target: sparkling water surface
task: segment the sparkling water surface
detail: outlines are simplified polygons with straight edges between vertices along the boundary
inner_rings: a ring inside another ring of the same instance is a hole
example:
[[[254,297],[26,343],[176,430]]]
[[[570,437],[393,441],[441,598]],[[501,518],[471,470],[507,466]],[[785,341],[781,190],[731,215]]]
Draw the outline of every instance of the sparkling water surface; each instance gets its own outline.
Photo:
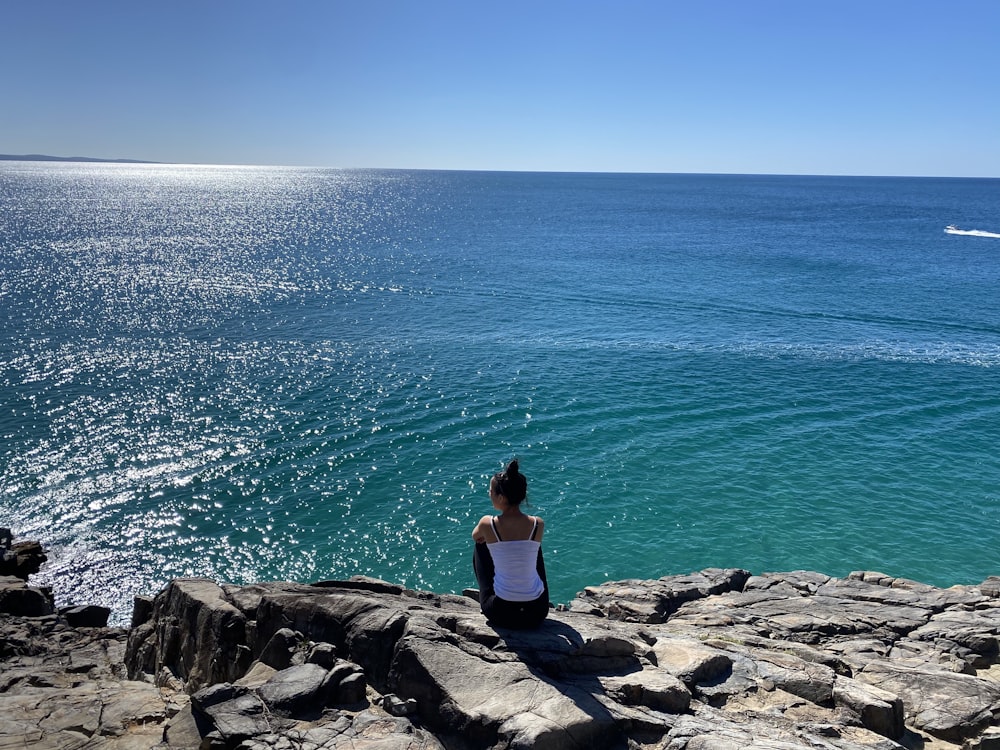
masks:
[[[1000,228],[1000,180],[373,171],[12,162],[0,168],[0,524],[47,544],[51,559],[38,580],[53,586],[61,603],[103,603],[126,621],[134,594],[152,594],[173,576],[202,575],[237,583],[277,579],[308,581],[364,574],[443,593],[472,586],[470,529],[490,507],[486,479],[514,454],[529,478],[530,510],[548,521],[544,545],[554,601],[568,601],[582,587],[609,579],[661,576],[720,565],[765,570],[813,569],[834,575],[865,568],[942,585],[974,583],[1000,571],[1000,239],[944,234],[945,225]]]

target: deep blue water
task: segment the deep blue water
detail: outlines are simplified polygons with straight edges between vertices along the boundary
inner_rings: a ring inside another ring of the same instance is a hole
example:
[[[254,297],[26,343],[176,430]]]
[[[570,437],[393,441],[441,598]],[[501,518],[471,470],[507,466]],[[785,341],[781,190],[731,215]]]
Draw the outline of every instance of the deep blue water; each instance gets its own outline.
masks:
[[[837,575],[864,568],[942,585],[978,582],[1000,569],[1000,239],[944,234],[946,224],[1000,232],[1000,180],[958,179],[498,173],[7,163],[0,168],[0,524],[47,543],[52,560],[41,577],[63,601],[106,603],[123,619],[136,593],[153,593],[170,577],[198,574],[235,582],[280,578],[305,581],[365,574],[440,592],[472,586],[469,534],[489,506],[486,478],[515,454],[528,478],[531,509],[547,518],[546,561],[556,602],[602,580],[684,573],[710,566],[741,566],[757,572],[806,568]]]

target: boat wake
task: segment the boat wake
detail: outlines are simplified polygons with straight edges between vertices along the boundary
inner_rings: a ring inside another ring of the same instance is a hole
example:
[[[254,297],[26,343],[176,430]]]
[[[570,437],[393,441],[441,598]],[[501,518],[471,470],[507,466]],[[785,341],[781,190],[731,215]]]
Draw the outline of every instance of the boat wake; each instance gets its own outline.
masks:
[[[957,228],[955,225],[948,225],[944,231],[949,234],[971,236],[994,238],[1000,238],[1000,233],[989,232],[987,231],[975,229],[971,230],[965,230]]]

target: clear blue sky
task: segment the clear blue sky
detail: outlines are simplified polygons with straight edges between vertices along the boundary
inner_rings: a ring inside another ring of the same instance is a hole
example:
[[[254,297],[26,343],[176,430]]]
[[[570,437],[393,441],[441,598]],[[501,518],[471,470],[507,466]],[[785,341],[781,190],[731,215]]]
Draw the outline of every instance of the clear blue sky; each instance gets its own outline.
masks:
[[[555,0],[0,0],[0,153],[39,153],[191,163],[518,170],[1000,176],[1000,0]]]

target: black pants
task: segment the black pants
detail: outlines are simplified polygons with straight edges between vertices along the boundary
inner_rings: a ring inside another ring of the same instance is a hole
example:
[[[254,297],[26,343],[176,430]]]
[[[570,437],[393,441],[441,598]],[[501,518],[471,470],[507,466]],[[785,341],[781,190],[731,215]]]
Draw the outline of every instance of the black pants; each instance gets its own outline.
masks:
[[[495,570],[493,560],[486,543],[475,543],[473,566],[478,583],[481,610],[490,622],[501,627],[514,628],[535,628],[546,618],[549,608],[549,593],[541,548],[538,553],[537,570],[545,588],[543,594],[533,601],[521,602],[507,601],[497,596],[494,590]]]

